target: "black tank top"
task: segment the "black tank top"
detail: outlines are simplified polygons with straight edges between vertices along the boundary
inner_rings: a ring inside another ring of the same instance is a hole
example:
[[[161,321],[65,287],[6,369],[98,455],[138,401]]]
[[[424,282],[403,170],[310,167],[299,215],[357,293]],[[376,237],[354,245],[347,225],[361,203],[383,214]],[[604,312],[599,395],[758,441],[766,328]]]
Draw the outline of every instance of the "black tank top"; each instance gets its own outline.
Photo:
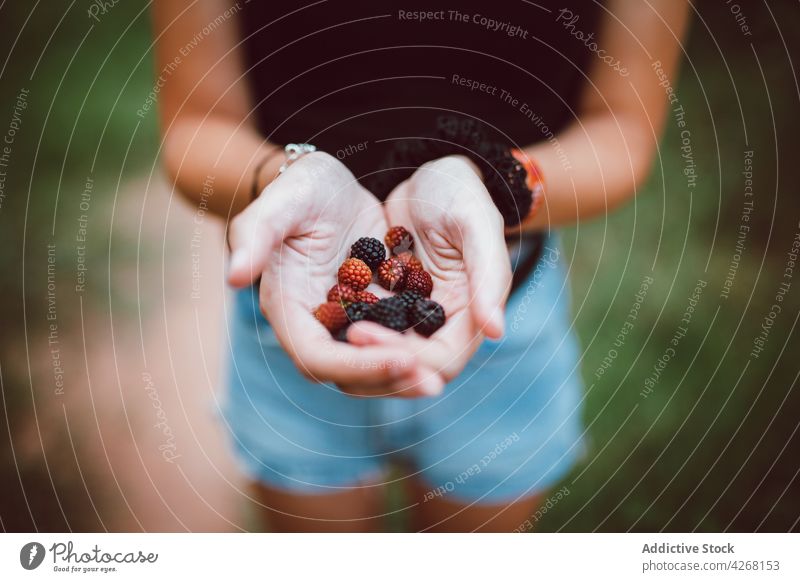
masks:
[[[601,6],[592,0],[520,0],[448,2],[429,0],[377,0],[361,3],[350,0],[284,1],[250,0],[239,12],[243,46],[258,126],[267,138],[277,143],[308,142],[340,158],[361,181],[380,166],[395,138],[431,134],[436,118],[444,113],[459,113],[483,120],[522,147],[546,139],[575,117],[577,101],[593,52],[575,32],[597,35]]]

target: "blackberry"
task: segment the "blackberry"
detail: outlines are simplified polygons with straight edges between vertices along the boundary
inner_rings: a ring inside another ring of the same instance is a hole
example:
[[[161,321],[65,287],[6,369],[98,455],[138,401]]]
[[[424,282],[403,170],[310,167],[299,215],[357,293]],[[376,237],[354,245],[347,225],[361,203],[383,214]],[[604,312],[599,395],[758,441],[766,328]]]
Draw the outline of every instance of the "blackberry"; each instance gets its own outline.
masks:
[[[333,333],[333,340],[341,342],[348,343],[347,337],[347,333],[348,327],[344,327]]]
[[[425,298],[422,294],[416,291],[412,290],[407,290],[400,293],[395,296],[398,300],[402,302],[404,306],[407,310],[411,308],[416,302]]]
[[[345,310],[349,322],[353,323],[364,320],[369,312],[371,307],[370,304],[363,302],[356,302],[349,304]]]
[[[395,255],[395,258],[405,265],[407,270],[424,270],[421,262],[415,257],[411,251],[405,251]]]
[[[413,237],[407,229],[401,226],[394,226],[389,229],[386,234],[384,240],[391,253],[398,254],[413,249],[414,243]]]
[[[437,135],[444,140],[472,149],[481,144],[489,141],[488,130],[487,126],[477,119],[458,116],[452,116],[446,115],[438,117],[436,122],[437,128]]]
[[[350,256],[361,260],[365,263],[374,271],[377,267],[386,257],[386,250],[383,244],[377,239],[369,237],[361,237],[351,247]]]
[[[388,290],[398,292],[402,290],[407,270],[404,264],[394,257],[392,257],[381,262],[377,270],[378,281],[381,286]]]
[[[366,319],[379,324],[390,329],[402,332],[409,328],[409,323],[404,303],[395,296],[379,300],[376,304],[372,305],[366,315]]]
[[[427,272],[423,270],[413,270],[408,273],[404,282],[405,289],[415,291],[426,297],[430,296],[433,288],[433,283],[431,275]]]
[[[426,337],[429,337],[444,325],[446,318],[445,313],[441,305],[432,300],[424,299],[415,303],[409,310],[409,317],[414,328],[417,332]]]
[[[338,274],[338,279],[339,285],[347,285],[355,291],[365,290],[372,280],[372,271],[364,262],[356,258],[349,258],[339,267]]]
[[[380,299],[376,295],[366,290],[361,290],[363,291],[356,292],[354,297],[353,302],[360,302],[370,304],[378,303],[376,302]]]
[[[336,284],[328,292],[327,297],[327,301],[341,303],[345,305],[356,300],[356,292],[352,290],[349,286]]]
[[[532,201],[531,192],[527,184],[527,172],[521,163],[510,155],[496,161],[493,169],[485,175],[484,182],[486,188],[492,195],[493,199],[507,226],[515,225],[530,212]]]
[[[483,176],[488,176],[495,172],[495,166],[499,161],[507,158],[509,154],[509,147],[501,143],[489,142],[485,142],[480,144],[476,150],[476,155],[471,158],[473,162],[477,164]]]
[[[326,302],[317,307],[314,312],[314,316],[330,332],[334,332],[347,325],[347,319],[345,311],[342,305],[338,302]]]

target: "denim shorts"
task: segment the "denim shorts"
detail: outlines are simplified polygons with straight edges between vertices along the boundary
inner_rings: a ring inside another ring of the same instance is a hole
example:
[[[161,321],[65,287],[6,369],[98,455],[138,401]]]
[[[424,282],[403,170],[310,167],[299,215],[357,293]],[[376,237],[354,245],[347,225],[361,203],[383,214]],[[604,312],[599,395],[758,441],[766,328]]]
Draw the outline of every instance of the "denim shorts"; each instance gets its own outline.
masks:
[[[555,238],[546,239],[541,258],[527,280],[514,291],[507,304],[505,337],[497,341],[485,340],[460,375],[448,384],[441,396],[417,399],[351,398],[330,385],[313,383],[304,378],[279,344],[267,321],[260,315],[256,287],[236,292],[230,312],[230,351],[227,387],[221,413],[239,461],[248,477],[272,487],[297,493],[322,494],[387,479],[386,467],[396,460],[408,470],[404,475],[420,480],[430,496],[445,496],[459,502],[494,504],[509,502],[546,491],[563,478],[583,455],[582,403],[583,391],[578,365],[578,347],[571,325],[567,280]]]

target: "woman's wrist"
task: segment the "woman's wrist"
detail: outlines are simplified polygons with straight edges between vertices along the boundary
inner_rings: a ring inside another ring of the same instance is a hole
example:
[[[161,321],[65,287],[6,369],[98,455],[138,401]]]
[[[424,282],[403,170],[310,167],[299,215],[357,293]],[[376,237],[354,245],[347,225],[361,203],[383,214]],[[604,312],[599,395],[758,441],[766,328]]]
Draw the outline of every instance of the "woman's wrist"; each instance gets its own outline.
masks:
[[[516,234],[520,232],[534,232],[549,228],[551,217],[548,207],[554,182],[562,181],[562,164],[549,144],[538,144],[527,148],[515,151],[515,155],[526,168],[529,178],[529,186],[532,192],[532,200],[531,209],[527,216],[517,225],[506,229],[506,234]]]
[[[476,119],[458,116],[441,116],[437,121],[434,135],[427,138],[418,138],[397,142],[393,151],[386,161],[383,169],[392,170],[414,168],[438,158],[457,157],[466,160],[481,180],[508,228],[517,227],[535,214],[541,205],[544,188],[540,167],[531,159],[527,159],[524,153],[511,147],[506,137]]]
[[[253,172],[253,179],[251,195],[251,201],[256,199],[276,177],[287,170],[290,165],[307,155],[317,151],[315,145],[304,143],[291,143],[282,148],[277,147],[266,154],[256,166]]]
[[[261,155],[258,161],[254,166],[252,172],[252,182],[250,194],[251,201],[256,199],[277,176],[280,169],[286,160],[286,155],[282,147],[278,146],[272,146],[270,150]]]
[[[535,158],[523,150],[517,149],[510,149],[510,155],[521,164],[526,176],[525,184],[530,192],[531,200],[531,204],[527,216],[523,217],[520,223],[522,225],[533,220],[538,214],[544,202],[545,192],[545,185],[544,176],[540,166],[535,159]]]

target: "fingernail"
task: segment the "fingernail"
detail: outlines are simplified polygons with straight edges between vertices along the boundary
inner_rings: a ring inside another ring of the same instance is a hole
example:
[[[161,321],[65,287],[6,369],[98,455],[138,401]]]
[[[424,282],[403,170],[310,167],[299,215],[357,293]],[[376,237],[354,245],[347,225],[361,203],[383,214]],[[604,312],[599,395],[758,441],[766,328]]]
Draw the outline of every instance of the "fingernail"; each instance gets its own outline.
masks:
[[[444,384],[437,374],[433,376],[428,376],[420,383],[419,388],[422,392],[428,396],[438,396],[442,394],[444,389]]]
[[[493,322],[497,330],[498,339],[504,335],[505,325],[505,320],[504,315],[500,310],[494,314],[493,318]]]
[[[245,249],[236,249],[231,256],[229,267],[229,272],[236,272],[244,269],[246,266],[247,258]]]

